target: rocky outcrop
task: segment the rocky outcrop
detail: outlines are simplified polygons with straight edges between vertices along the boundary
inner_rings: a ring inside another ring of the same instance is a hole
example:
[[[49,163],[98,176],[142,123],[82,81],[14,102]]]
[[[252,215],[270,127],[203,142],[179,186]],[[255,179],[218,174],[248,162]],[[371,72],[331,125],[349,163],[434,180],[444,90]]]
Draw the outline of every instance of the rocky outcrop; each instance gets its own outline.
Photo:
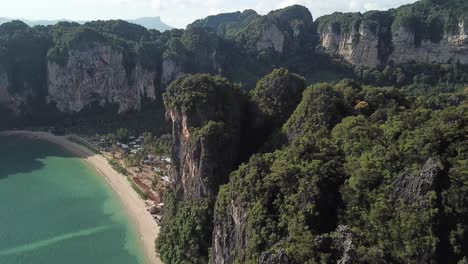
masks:
[[[156,82],[156,72],[147,71],[137,64],[134,68],[125,64],[124,55],[121,51],[116,50],[109,46],[103,45],[96,45],[95,47],[81,50],[77,49],[69,51],[67,65],[61,65],[54,62],[48,62],[48,102],[55,103],[58,109],[63,112],[79,112],[88,106],[95,104],[102,106],[109,104],[114,104],[118,105],[119,112],[140,109],[142,98],[156,99],[156,90],[158,86]]]
[[[459,28],[457,33],[453,34],[445,33],[442,39],[438,42],[434,42],[430,40],[422,40],[419,45],[415,45],[416,37],[414,33],[407,30],[402,27],[392,33],[393,47],[393,51],[388,59],[389,62],[400,63],[414,61],[422,63],[455,63],[468,64],[468,28],[465,28],[463,21],[459,21]]]
[[[28,92],[24,90],[24,94],[20,93],[16,94],[12,94],[9,90],[10,84],[7,73],[0,67],[0,106],[6,109],[15,116],[18,116],[22,114],[21,106],[27,103]]]
[[[404,26],[381,25],[374,21],[361,21],[357,20],[354,25],[342,25],[337,28],[337,24],[331,23],[324,27],[320,33],[321,41],[321,45],[329,52],[340,55],[347,61],[355,65],[361,65],[372,67],[383,64],[392,63],[399,64],[408,62],[429,63],[455,63],[468,64],[468,40],[467,29],[463,20],[459,21],[458,31],[451,33],[445,32],[440,40],[436,41],[428,39],[419,39],[420,37],[415,34],[414,30],[403,27]]]
[[[6,107],[7,108],[11,108],[12,106],[12,99],[9,93],[8,89],[9,83],[7,74],[0,68],[0,105],[2,105]]]
[[[288,264],[292,263],[284,252],[284,250],[279,250],[278,252],[274,253],[263,253],[260,258],[259,264]]]
[[[358,34],[346,32],[337,33],[332,31],[331,24],[327,31],[321,34],[322,46],[326,48],[329,51],[338,54],[351,63],[357,65],[376,66],[380,63],[378,53],[378,48],[379,38],[370,30],[366,24],[361,24],[357,30]]]
[[[351,229],[347,226],[341,225],[337,227],[335,233],[334,246],[337,250],[337,254],[338,258],[337,264],[348,264],[357,263],[358,260],[355,246],[355,236]]]
[[[422,208],[428,208],[430,200],[430,192],[435,190],[438,179],[443,171],[443,169],[439,163],[434,158],[429,158],[418,173],[405,172],[399,175],[393,182],[393,198],[396,200],[402,201],[408,204],[420,206]]]
[[[204,197],[215,197],[219,185],[226,182],[228,174],[238,159],[241,120],[240,115],[240,104],[239,97],[231,85],[225,80],[218,80],[207,75],[196,75],[182,78],[172,84],[167,93],[165,100],[167,115],[172,123],[173,133],[173,157],[174,169],[171,182],[178,188],[182,188],[185,197],[189,199],[196,199]],[[195,96],[199,98],[188,102],[183,98],[189,98]]]
[[[345,225],[339,225],[334,232],[329,233],[331,234],[320,235],[315,238],[315,242],[320,250],[330,253],[332,258],[337,262],[334,263],[341,264],[348,264],[359,263],[357,254],[356,249],[357,243],[356,238],[357,238],[351,228]]]
[[[241,93],[225,79],[208,75],[188,75],[173,82],[167,90],[164,99],[168,118],[172,123],[173,148],[172,155],[171,186],[168,197],[178,197],[174,200],[170,198],[164,203],[169,205],[164,208],[161,233],[158,239],[158,249],[166,252],[161,252],[162,260],[167,263],[179,263],[186,256],[176,256],[171,252],[166,251],[179,247],[179,242],[197,244],[188,248],[197,248],[187,254],[187,263],[202,263],[207,262],[209,249],[211,243],[213,208],[220,185],[228,182],[230,172],[239,162],[241,127],[241,111],[244,107]],[[180,234],[181,226],[190,226],[196,228],[193,232]],[[171,225],[174,220],[179,222]]]
[[[212,263],[226,264],[229,263],[235,263],[235,257],[244,255],[244,250],[247,246],[247,234],[246,230],[247,220],[247,212],[243,205],[237,201],[231,200],[225,212],[224,217],[219,214],[215,214],[214,224],[215,223],[213,234],[212,257]]]
[[[264,31],[261,38],[257,43],[257,50],[260,51],[265,50],[271,48],[275,50],[275,51],[279,53],[283,53],[284,45],[285,41],[285,37],[284,33],[280,30],[278,28],[276,25],[271,25],[269,28]]]
[[[172,59],[164,59],[162,65],[162,72],[161,76],[162,84],[164,87],[168,87],[173,80],[177,79],[183,75],[182,65],[181,65],[174,60]]]

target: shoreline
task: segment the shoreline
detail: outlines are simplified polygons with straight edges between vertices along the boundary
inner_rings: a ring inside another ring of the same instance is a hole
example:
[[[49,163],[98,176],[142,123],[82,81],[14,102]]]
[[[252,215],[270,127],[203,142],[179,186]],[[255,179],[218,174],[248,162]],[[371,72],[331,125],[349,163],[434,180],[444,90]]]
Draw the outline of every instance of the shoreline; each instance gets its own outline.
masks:
[[[131,186],[127,179],[112,168],[105,157],[95,153],[83,146],[68,140],[66,136],[56,136],[48,132],[18,131],[0,131],[0,136],[23,136],[33,139],[44,140],[48,142],[59,146],[76,156],[84,160],[96,170],[103,177],[119,198],[120,202],[134,224],[139,236],[147,264],[163,264],[155,252],[155,240],[159,233],[159,227],[151,215],[146,209],[145,203]]]

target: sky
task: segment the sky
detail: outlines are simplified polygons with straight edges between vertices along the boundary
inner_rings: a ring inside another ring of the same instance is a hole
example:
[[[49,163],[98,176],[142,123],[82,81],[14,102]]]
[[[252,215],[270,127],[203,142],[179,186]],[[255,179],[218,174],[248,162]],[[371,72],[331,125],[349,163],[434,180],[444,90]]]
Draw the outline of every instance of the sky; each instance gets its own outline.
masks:
[[[163,21],[172,26],[182,28],[197,19],[211,15],[248,9],[253,9],[263,15],[270,11],[295,4],[299,4],[308,7],[314,18],[337,11],[346,12],[363,12],[371,10],[384,10],[415,2],[415,0],[0,0],[0,17],[17,18],[36,20],[53,20],[57,19],[82,20],[132,19],[140,17],[153,16],[160,16]]]

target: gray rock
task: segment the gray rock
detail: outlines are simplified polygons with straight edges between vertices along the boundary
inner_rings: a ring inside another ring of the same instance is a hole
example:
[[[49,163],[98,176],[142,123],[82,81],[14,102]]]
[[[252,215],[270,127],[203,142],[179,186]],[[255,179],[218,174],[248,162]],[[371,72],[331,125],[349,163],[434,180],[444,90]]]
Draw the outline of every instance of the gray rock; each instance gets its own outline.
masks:
[[[434,158],[429,158],[418,173],[403,172],[393,181],[393,199],[414,205],[416,204],[426,209],[429,205],[429,193],[435,189],[437,180],[443,169],[439,163]]]
[[[343,225],[337,226],[336,232],[336,237],[334,241],[334,245],[338,252],[339,257],[338,264],[348,264],[357,263],[357,255],[355,249],[355,243],[354,245],[355,235],[349,227]]]
[[[259,264],[287,264],[292,263],[286,255],[283,250],[279,250],[275,253],[265,253],[267,252],[262,253],[261,258],[260,256]]]
[[[155,99],[158,85],[156,82],[156,72],[149,72],[137,64],[130,74],[126,71],[122,52],[105,45],[96,45],[95,47],[83,50],[73,50],[69,51],[67,65],[60,65],[50,61],[47,66],[48,70],[48,102],[54,102],[59,110],[63,112],[78,112],[82,110],[93,103],[97,103],[102,106],[109,104],[117,104],[119,107],[119,112],[125,112],[131,110],[139,110],[141,106],[141,102],[143,98]]]
[[[331,26],[326,30],[320,34],[322,46],[330,52],[340,55],[349,62],[356,65],[363,65],[371,67],[387,63],[391,61],[397,64],[414,61],[421,63],[455,63],[468,64],[468,31],[464,21],[459,21],[459,30],[454,34],[449,34],[445,33],[442,39],[438,43],[427,40],[423,40],[420,45],[415,46],[415,34],[401,27],[391,31],[391,43],[386,43],[387,47],[393,47],[387,59],[378,56],[381,49],[380,43],[383,41],[390,42],[380,38],[365,22],[361,23],[358,28],[353,28],[348,32],[343,31],[338,33],[333,31]]]

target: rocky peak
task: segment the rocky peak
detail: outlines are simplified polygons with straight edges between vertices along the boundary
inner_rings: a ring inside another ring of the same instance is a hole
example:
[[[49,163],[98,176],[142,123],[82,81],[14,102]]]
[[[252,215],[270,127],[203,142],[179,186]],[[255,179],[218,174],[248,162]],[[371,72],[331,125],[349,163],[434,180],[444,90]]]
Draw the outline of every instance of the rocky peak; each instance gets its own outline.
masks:
[[[186,197],[193,199],[215,196],[219,185],[227,181],[227,174],[238,159],[240,128],[240,101],[235,88],[224,79],[205,75],[195,75],[181,78],[170,86],[165,96],[165,103],[168,117],[172,121],[173,131],[173,149],[174,171],[172,175],[175,186],[181,187]],[[226,153],[225,149],[231,150]]]
[[[432,158],[429,158],[418,173],[403,172],[394,180],[393,185],[394,186],[393,195],[394,199],[402,201],[408,204],[418,205],[424,208],[429,207],[430,197],[430,192],[435,190],[438,179],[443,171],[443,169],[438,161]]]

